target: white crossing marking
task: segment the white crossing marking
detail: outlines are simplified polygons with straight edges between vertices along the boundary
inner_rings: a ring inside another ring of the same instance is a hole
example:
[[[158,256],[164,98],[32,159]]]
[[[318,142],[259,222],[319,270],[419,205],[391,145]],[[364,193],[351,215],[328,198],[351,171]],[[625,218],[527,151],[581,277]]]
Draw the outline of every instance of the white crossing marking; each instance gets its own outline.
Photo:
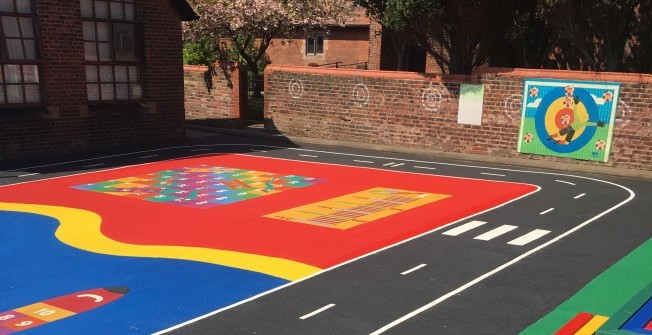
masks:
[[[415,168],[420,169],[424,169],[435,170],[438,168],[431,167],[415,166],[414,167]]]
[[[505,175],[503,174],[487,173],[480,173],[483,175],[496,176],[505,177]]]
[[[31,176],[40,174],[38,173],[30,173],[28,174],[18,175],[19,178]]]
[[[406,275],[410,273],[420,269],[428,265],[426,264],[421,264],[417,266],[408,270],[405,271],[399,274],[403,275]]]
[[[406,164],[404,163],[397,163],[391,166],[394,167],[398,167],[404,165]]]
[[[335,306],[335,304],[330,304],[318,309],[299,318],[302,320],[304,320],[322,312]]]
[[[551,232],[547,230],[545,230],[537,229],[533,231],[513,240],[506,244],[522,246],[531,242]]]
[[[486,222],[480,221],[470,221],[470,222],[447,231],[441,234],[446,235],[453,236],[457,236],[463,233],[476,228],[485,224],[486,224]]]
[[[307,157],[316,158],[319,157],[315,155],[299,154],[299,155],[299,156],[303,157]]]
[[[568,184],[571,185],[575,186],[576,184],[571,182],[560,180],[555,180],[555,182]]]
[[[156,157],[159,155],[156,154],[154,155],[142,156],[138,158],[143,159],[144,159]]]
[[[581,194],[580,194],[574,197],[574,199],[578,199],[586,195],[587,194],[583,193]]]
[[[100,166],[104,165],[104,163],[97,163],[99,164],[86,165],[82,167],[87,168],[93,167]]]
[[[508,225],[503,225],[488,232],[481,235],[475,237],[474,239],[486,241],[488,241],[515,229],[519,227],[516,226]]]
[[[383,164],[383,166],[391,166],[396,163],[392,162],[388,162],[390,163]]]
[[[548,209],[538,214],[543,215],[544,215],[554,210],[554,208],[549,208],[551,209]]]
[[[373,161],[357,160],[352,160],[355,162],[362,163],[371,164],[375,163]]]

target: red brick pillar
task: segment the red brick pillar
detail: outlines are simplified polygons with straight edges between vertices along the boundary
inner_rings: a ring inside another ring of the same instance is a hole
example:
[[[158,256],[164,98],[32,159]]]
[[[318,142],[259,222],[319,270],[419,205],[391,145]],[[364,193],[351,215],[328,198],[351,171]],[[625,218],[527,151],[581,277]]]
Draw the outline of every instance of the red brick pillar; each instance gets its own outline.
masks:
[[[382,39],[382,26],[378,23],[372,20],[370,25],[369,32],[369,44],[368,67],[369,70],[380,70],[381,61]]]

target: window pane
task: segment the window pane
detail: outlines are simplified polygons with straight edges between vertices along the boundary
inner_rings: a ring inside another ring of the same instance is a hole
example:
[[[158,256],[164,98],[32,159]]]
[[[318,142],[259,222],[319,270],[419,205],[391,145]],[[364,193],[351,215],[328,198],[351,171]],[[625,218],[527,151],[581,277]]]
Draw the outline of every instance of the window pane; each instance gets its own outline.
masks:
[[[97,32],[98,40],[101,41],[110,41],[110,34],[111,34],[110,30],[109,23],[103,22],[98,22],[97,25]]]
[[[316,48],[316,53],[319,54],[323,54],[324,41],[324,37],[323,36],[319,36],[317,37]]]
[[[98,101],[99,99],[99,86],[96,84],[87,84],[87,97],[89,101]]]
[[[84,40],[92,41],[96,40],[95,31],[95,26],[94,22],[87,21],[83,21],[83,32]]]
[[[136,42],[135,38],[136,26],[135,24],[115,24],[113,25],[115,49],[115,55],[116,61],[137,61],[138,59],[136,53]]]
[[[24,45],[25,47],[26,59],[31,60],[36,60],[38,57],[36,50],[36,41],[34,40],[23,40]]]
[[[134,5],[132,4],[125,4],[125,20],[133,21],[135,19],[134,10]]]
[[[20,39],[6,39],[6,42],[9,54],[9,59],[15,59],[19,60],[21,59],[25,59],[25,54],[24,56],[22,42]]]
[[[25,85],[25,99],[27,103],[36,103],[41,102],[40,95],[40,89],[39,85]]]
[[[22,82],[21,70],[20,65],[11,65],[7,64],[9,65],[4,65],[5,77],[5,82],[8,83],[18,83]]]
[[[20,37],[20,35],[18,27],[18,22],[16,17],[4,16],[2,16],[2,24],[4,31],[5,38],[6,37]]]
[[[108,18],[108,9],[107,2],[103,1],[94,1],[95,5],[95,17],[104,19]]]
[[[81,15],[82,17],[91,18],[93,17],[92,0],[81,0]]]
[[[110,44],[108,43],[99,43],[99,60],[102,61],[111,61],[111,55]]]
[[[0,0],[0,12],[15,12],[13,0]]]
[[[129,69],[129,81],[133,83],[135,82],[139,82],[139,72],[138,67],[134,66],[130,66]]]
[[[97,54],[96,43],[92,42],[84,42],[85,60],[88,61],[97,61]]]
[[[125,83],[128,82],[127,67],[125,66],[116,66],[115,69],[115,81],[117,82],[121,82]]]
[[[127,100],[129,99],[129,95],[128,84],[117,84],[116,87],[116,94],[117,100]]]
[[[7,88],[8,103],[22,103],[24,102],[22,85],[8,85]]]
[[[131,98],[134,99],[141,99],[142,97],[142,89],[140,84],[131,84]]]
[[[314,46],[314,42],[315,42],[313,37],[307,37],[306,42],[306,53],[309,54],[314,54],[315,50]]]
[[[31,2],[31,0],[17,0],[17,12],[20,13],[32,13]]]
[[[86,81],[89,82],[94,83],[98,82],[98,72],[97,74],[98,69],[97,66],[92,66],[88,65],[85,67],[86,73]]]
[[[115,100],[114,93],[114,89],[113,84],[102,84],[101,87],[101,99],[104,100]]]
[[[23,74],[24,82],[27,83],[39,83],[39,77],[38,66],[36,65],[23,65],[22,70],[23,68]]]
[[[5,103],[5,98],[4,94],[5,88],[3,85],[0,85],[0,103]]]
[[[100,66],[100,81],[103,82],[113,82],[113,67],[111,66]]]
[[[23,39],[24,38],[35,38],[32,18],[21,17],[20,20],[20,25]]]
[[[115,20],[123,20],[123,12],[122,3],[118,2],[111,2],[110,8],[111,12],[111,18]]]

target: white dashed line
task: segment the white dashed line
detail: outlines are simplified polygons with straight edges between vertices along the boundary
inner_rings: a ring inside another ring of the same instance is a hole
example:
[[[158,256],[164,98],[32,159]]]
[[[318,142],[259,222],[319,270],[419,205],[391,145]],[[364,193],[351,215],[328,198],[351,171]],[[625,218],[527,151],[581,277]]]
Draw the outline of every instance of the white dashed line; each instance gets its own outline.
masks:
[[[575,186],[576,184],[571,182],[560,180],[555,180],[555,182],[568,184],[571,185]]]
[[[496,176],[504,177],[507,175],[502,174],[486,173],[481,173],[481,175]]]
[[[18,175],[19,178],[31,176],[40,174],[38,173],[30,173],[28,174]]]
[[[299,156],[303,157],[318,158],[318,156],[314,155],[299,154]]]
[[[408,270],[405,271],[399,274],[403,275],[406,275],[410,273],[420,269],[428,265],[426,264],[421,264],[417,266]]]
[[[463,233],[476,228],[485,224],[486,224],[486,222],[480,221],[470,221],[470,222],[442,233],[444,235],[453,236],[457,236]]]
[[[320,313],[335,306],[335,304],[330,304],[318,309],[299,318],[302,320],[304,320]]]
[[[515,226],[509,225],[503,225],[488,232],[481,235],[475,237],[474,239],[486,241],[488,241],[506,233],[515,229],[519,227]]]
[[[141,159],[145,159],[150,158],[157,157],[160,155],[147,155],[149,156],[144,156],[138,157]]]
[[[513,240],[507,243],[508,244],[513,245],[522,246],[531,242],[551,232],[547,230],[545,230],[537,229],[533,231]]]
[[[99,164],[86,165],[82,167],[87,168],[93,167],[100,166],[104,165],[104,163],[97,163]]]
[[[574,197],[574,199],[578,199],[581,198],[587,194],[583,193],[581,194],[580,194]]]
[[[554,208],[549,208],[551,209],[548,209],[538,214],[543,215],[544,215],[554,210]]]
[[[373,161],[357,160],[352,160],[355,162],[362,163],[371,164],[375,163]]]
[[[438,168],[431,167],[415,166],[414,167],[414,168],[419,169],[426,169],[431,170],[435,170]]]

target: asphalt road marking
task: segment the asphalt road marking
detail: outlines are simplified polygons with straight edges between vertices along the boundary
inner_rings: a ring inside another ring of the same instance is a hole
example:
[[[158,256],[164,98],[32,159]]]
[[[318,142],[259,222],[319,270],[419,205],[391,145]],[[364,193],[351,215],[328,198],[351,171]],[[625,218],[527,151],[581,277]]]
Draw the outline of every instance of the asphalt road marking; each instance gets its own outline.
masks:
[[[335,306],[335,304],[331,304],[333,303],[330,304],[325,306],[312,312],[300,317],[301,320],[304,320],[311,317],[316,315]]]
[[[481,173],[481,175],[496,176],[504,177],[507,175],[502,174],[488,173]]]
[[[511,225],[510,225],[503,225],[490,231],[475,237],[474,239],[486,241],[488,241],[506,233],[515,229],[519,227]]]
[[[568,184],[571,185],[575,186],[576,184],[571,182],[560,180],[555,180],[555,182]]]
[[[582,193],[574,197],[574,199],[577,199],[581,198],[587,194],[584,193]]]
[[[507,243],[508,244],[513,245],[522,246],[529,243],[550,233],[550,231],[546,230],[537,229],[533,231],[513,240]]]
[[[394,162],[390,162],[382,165],[385,166],[394,167],[398,167],[404,165],[406,164],[404,163],[398,163]]]
[[[105,164],[103,163],[99,163],[97,164],[86,165],[82,167],[87,168],[88,168],[92,167],[101,166]]]
[[[352,160],[355,162],[362,163],[371,164],[375,163],[373,161],[357,160]]]
[[[406,275],[410,273],[418,270],[428,265],[426,264],[421,264],[415,267],[405,271],[399,274],[403,275]]]
[[[154,155],[150,155],[138,157],[141,159],[144,159],[156,157],[160,156],[156,154]]]
[[[437,170],[437,168],[431,167],[415,166],[413,166],[414,168],[419,169]]]
[[[319,157],[315,155],[299,154],[300,157],[308,157],[313,158],[317,158]]]
[[[441,234],[451,236],[457,236],[463,233],[476,228],[485,224],[486,224],[486,222],[480,221],[470,221],[470,222],[447,231]]]
[[[35,175],[37,175],[40,173],[28,173],[30,174],[26,174],[18,175],[17,177],[21,178]]]
[[[548,209],[544,211],[539,213],[540,215],[544,215],[554,210],[554,208],[549,208],[551,209]]]

